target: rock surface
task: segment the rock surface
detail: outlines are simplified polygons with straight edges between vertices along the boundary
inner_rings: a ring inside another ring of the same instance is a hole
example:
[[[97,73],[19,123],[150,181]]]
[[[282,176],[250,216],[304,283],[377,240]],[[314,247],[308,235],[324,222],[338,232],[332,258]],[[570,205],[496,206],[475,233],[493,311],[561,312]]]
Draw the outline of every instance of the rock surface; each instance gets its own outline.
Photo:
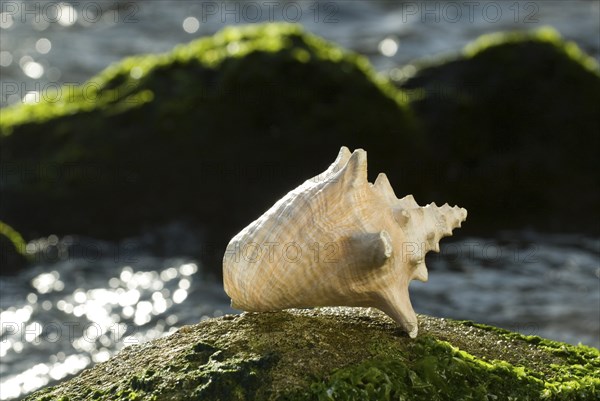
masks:
[[[33,393],[27,400],[179,400],[510,400],[597,400],[600,393],[600,353],[597,349],[554,342],[533,336],[526,336],[474,323],[420,316],[420,335],[413,341],[387,317],[376,310],[357,308],[321,308],[312,310],[293,310],[271,313],[230,315],[183,327],[170,336],[139,345],[127,347],[109,361],[99,364],[67,382]]]

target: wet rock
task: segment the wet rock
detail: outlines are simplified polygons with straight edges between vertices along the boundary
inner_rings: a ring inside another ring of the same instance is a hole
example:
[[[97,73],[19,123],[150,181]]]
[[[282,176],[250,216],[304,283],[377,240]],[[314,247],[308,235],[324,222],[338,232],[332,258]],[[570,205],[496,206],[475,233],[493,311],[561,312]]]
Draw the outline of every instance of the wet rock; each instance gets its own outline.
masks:
[[[246,314],[208,320],[196,325],[182,327],[172,335],[143,344],[127,347],[109,361],[101,363],[65,383],[33,393],[26,400],[138,399],[143,400],[308,400],[327,399],[366,400],[408,399],[412,400],[505,399],[597,400],[600,381],[596,374],[600,368],[600,354],[597,349],[560,343],[533,336],[527,336],[470,322],[419,316],[421,331],[417,339],[411,339],[383,314],[372,309],[352,308],[322,308],[313,310],[292,310],[272,313]]]
[[[600,162],[596,152],[600,147],[600,116],[597,106],[600,102],[600,71],[595,60],[585,54],[573,43],[564,41],[555,30],[546,28],[533,33],[508,33],[487,35],[468,45],[461,56],[420,64],[413,76],[400,82],[398,86],[409,93],[413,110],[424,125],[425,133],[422,162],[425,167],[420,178],[429,183],[428,187],[419,187],[419,194],[426,199],[450,200],[470,210],[470,226],[517,228],[535,227],[539,230],[598,232],[600,192],[599,180]]]

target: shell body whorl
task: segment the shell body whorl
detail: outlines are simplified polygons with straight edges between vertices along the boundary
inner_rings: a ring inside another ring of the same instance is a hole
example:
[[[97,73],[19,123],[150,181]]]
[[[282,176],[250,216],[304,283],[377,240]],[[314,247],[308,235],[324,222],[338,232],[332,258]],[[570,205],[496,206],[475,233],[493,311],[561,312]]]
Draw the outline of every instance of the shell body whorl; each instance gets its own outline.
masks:
[[[306,181],[274,204],[270,209],[235,236],[227,246],[223,263],[224,289],[231,298],[233,308],[249,311],[270,311],[296,307],[337,306],[361,306],[376,307],[390,316],[414,338],[417,333],[417,320],[408,295],[408,284],[413,279],[427,281],[427,270],[423,259],[428,251],[439,251],[439,239],[448,235],[466,219],[466,210],[458,207],[428,205],[421,208],[410,195],[400,199],[396,197],[385,174],[380,174],[374,184],[368,183],[366,152],[359,148],[351,154],[347,147],[342,147],[334,163],[323,173]]]

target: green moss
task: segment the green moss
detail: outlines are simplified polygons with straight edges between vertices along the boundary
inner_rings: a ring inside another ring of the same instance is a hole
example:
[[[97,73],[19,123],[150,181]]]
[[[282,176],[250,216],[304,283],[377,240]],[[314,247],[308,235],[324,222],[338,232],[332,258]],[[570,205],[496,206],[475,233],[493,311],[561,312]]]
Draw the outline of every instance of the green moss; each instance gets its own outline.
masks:
[[[0,221],[0,274],[13,274],[26,265],[29,258],[26,252],[26,242],[19,232],[18,232],[10,226],[2,221]]]
[[[26,251],[26,243],[20,233],[15,230],[10,226],[4,222],[0,221],[0,235],[6,237],[14,247],[14,250],[21,255],[25,256],[26,254],[25,249]]]
[[[311,393],[319,399],[369,400],[392,400],[410,396],[411,400],[501,399],[528,400],[551,399],[558,400],[593,400],[600,391],[600,380],[592,376],[598,367],[574,365],[565,370],[565,365],[553,365],[559,380],[543,381],[539,373],[521,366],[516,367],[503,361],[484,361],[454,347],[447,343],[424,337],[418,340],[414,349],[416,356],[386,356],[370,359],[358,365],[338,370],[327,381],[314,383],[311,387]],[[579,374],[574,374],[573,370],[577,370]]]
[[[156,381],[156,379],[151,377],[153,375],[148,375],[148,372],[141,376],[142,377],[135,376],[131,379],[130,384],[131,388],[135,391],[140,390],[147,392],[151,392]]]
[[[486,51],[492,49],[497,46],[503,46],[513,44],[519,44],[525,41],[535,41],[539,43],[546,43],[551,45],[558,50],[563,52],[564,55],[576,62],[594,74],[600,75],[600,70],[597,61],[592,57],[583,52],[575,42],[569,41],[564,41],[559,32],[550,26],[546,26],[530,33],[518,32],[511,32],[495,33],[483,35],[465,47],[462,53],[468,58],[473,58]]]
[[[85,399],[87,394],[101,393],[100,399],[179,400],[400,400],[455,400],[459,399],[494,400],[596,400],[599,392],[600,351],[591,348],[570,345],[471,323],[419,316],[420,336],[411,340],[389,318],[371,309],[349,308],[321,308],[316,310],[292,310],[283,312],[227,316],[184,327],[171,336],[124,349],[118,356],[65,383],[31,396],[27,400],[39,399],[41,395],[55,399],[66,395],[73,401]]]
[[[495,345],[488,337],[484,349],[479,349],[472,354],[434,336],[420,336],[408,349],[400,348],[388,350],[357,365],[336,370],[327,380],[312,384],[308,394],[320,400],[342,399],[347,400],[384,400],[407,399],[414,400],[501,399],[524,400],[592,400],[600,394],[600,352],[596,349],[580,345],[575,346],[533,336],[526,336],[495,327],[469,322],[455,322],[465,327],[476,327],[497,335]],[[516,361],[523,343],[536,344],[536,355],[526,351]],[[499,359],[497,352],[488,352],[495,346],[505,359]],[[504,337],[510,344],[502,343]],[[524,358],[533,358],[529,362]]]
[[[515,368],[508,364],[495,363],[487,363],[453,347],[447,343],[425,337],[418,340],[413,350],[414,354],[407,357],[399,356],[383,356],[367,360],[359,365],[338,370],[325,382],[318,382],[311,386],[311,391],[320,399],[333,399],[356,400],[394,400],[408,397],[412,400],[504,399],[508,396],[519,400],[538,400],[543,386],[543,382],[527,374],[523,368]]]
[[[492,331],[508,339],[516,338],[534,345],[539,349],[563,359],[564,363],[550,363],[546,375],[552,379],[545,383],[545,388],[542,396],[552,399],[560,399],[579,400],[589,399],[600,392],[600,354],[597,349],[583,345],[576,346],[547,339],[536,336],[527,336],[490,326],[466,322],[466,324],[486,330]]]

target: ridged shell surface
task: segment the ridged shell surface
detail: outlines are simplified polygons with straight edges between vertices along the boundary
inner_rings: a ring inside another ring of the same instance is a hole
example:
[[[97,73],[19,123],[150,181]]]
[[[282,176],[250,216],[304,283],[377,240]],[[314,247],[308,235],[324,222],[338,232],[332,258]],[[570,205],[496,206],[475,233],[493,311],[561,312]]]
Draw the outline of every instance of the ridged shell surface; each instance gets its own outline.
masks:
[[[421,208],[410,195],[398,200],[385,174],[379,174],[374,184],[368,183],[366,151],[358,149],[351,154],[347,147],[342,147],[335,161],[325,172],[306,181],[283,197],[266,212],[236,235],[227,246],[223,263],[224,288],[232,300],[232,307],[248,311],[271,311],[285,309],[324,306],[349,306],[376,307],[390,316],[413,338],[417,335],[417,319],[409,299],[408,286],[412,279],[427,281],[428,275],[424,260],[427,251],[439,251],[439,239],[448,235],[466,219],[467,210],[457,207],[428,205]]]

